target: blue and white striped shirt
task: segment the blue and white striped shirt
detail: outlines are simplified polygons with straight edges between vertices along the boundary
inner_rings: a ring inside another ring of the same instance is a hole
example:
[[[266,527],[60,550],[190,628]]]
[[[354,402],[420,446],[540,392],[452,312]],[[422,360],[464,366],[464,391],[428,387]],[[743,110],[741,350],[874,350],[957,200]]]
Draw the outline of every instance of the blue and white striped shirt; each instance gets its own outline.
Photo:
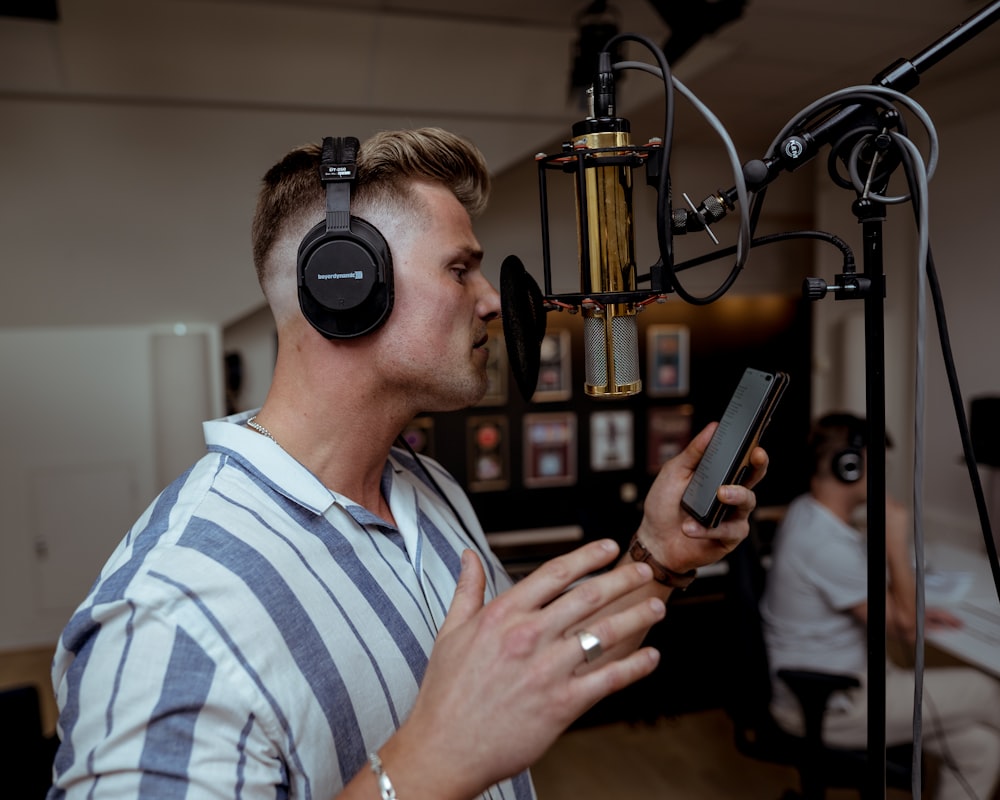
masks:
[[[51,798],[331,798],[367,763],[367,754],[381,746],[401,724],[413,705],[436,636],[454,593],[463,548],[478,550],[486,570],[488,599],[510,586],[510,579],[489,548],[466,495],[437,463],[423,459],[464,521],[469,534],[405,452],[393,450],[383,474],[383,491],[398,527],[390,525],[347,498],[334,493],[272,441],[242,426],[249,414],[204,423],[209,453],[155,499],[117,548],[60,638],[52,673],[60,708],[60,744]],[[535,795],[527,772],[493,787],[485,796],[500,800],[522,800]]]

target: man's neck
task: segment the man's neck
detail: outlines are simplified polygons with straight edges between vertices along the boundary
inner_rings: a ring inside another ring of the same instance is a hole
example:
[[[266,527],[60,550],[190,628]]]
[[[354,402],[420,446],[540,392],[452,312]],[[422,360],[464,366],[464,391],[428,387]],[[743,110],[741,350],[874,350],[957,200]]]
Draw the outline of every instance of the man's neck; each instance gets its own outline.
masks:
[[[311,472],[329,489],[348,498],[388,521],[393,521],[386,498],[381,493],[383,471],[392,445],[408,421],[402,413],[393,414],[390,409],[359,397],[320,398],[305,391],[287,392],[273,386],[257,418],[266,427],[283,449]]]

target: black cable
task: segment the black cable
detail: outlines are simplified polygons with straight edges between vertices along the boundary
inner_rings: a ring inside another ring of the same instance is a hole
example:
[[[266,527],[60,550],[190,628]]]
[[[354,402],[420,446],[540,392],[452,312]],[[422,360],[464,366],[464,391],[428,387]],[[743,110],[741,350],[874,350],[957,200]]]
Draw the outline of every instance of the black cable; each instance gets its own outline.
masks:
[[[664,126],[662,146],[662,157],[657,186],[656,217],[657,221],[657,240],[662,262],[673,286],[673,275],[669,267],[673,262],[673,251],[672,232],[669,223],[663,223],[670,218],[671,192],[669,167],[672,148],[675,110],[674,91],[670,68],[661,49],[649,38],[639,34],[623,33],[612,37],[604,47],[604,51],[611,52],[616,44],[623,41],[634,41],[644,46],[657,61],[660,71],[660,76],[664,86]]]
[[[929,692],[925,697],[931,717],[932,725],[936,728],[937,736],[941,743],[941,757],[945,767],[951,770],[967,795],[972,800],[981,800],[959,769],[951,750],[940,721],[940,715]]]
[[[979,473],[976,465],[972,442],[951,347],[944,305],[932,252],[928,248],[927,275],[939,334],[939,338],[946,372],[953,402],[965,459],[971,482],[985,544],[993,575],[995,591],[1000,599],[1000,568],[998,564],[996,544],[992,532],[991,524]]]
[[[734,189],[745,212],[745,224],[741,224],[737,259],[725,281],[710,296],[698,297],[687,292],[677,279],[672,256],[672,244],[673,228],[666,220],[671,211],[670,202],[669,165],[659,173],[656,221],[660,258],[651,270],[661,270],[666,273],[670,284],[666,289],[673,289],[683,300],[696,305],[706,305],[718,299],[730,289],[745,265],[748,255],[753,228],[750,223],[750,211],[753,205],[746,190],[740,167],[736,162],[736,153],[730,137],[718,120],[686,86],[670,76],[669,67],[661,50],[647,40],[629,35],[622,35],[641,41],[653,52],[659,63],[660,68],[640,61],[625,61],[614,64],[616,69],[638,69],[659,76],[665,83],[670,105],[666,136],[672,141],[672,93],[675,88],[686,96],[720,135],[731,151],[737,185]],[[659,282],[656,288],[661,288],[663,282]],[[668,164],[669,156],[662,162]]]
[[[828,243],[840,249],[844,257],[844,272],[854,272],[855,264],[853,251],[845,241],[836,235],[827,232],[814,230],[802,230],[765,235],[751,240],[751,247],[755,247],[800,238],[820,240]],[[682,271],[718,259],[734,254],[737,250],[737,246],[729,246],[718,251],[693,258],[674,266],[675,271]],[[639,276],[639,280],[643,280],[649,277],[648,275]]]
[[[942,356],[962,445],[963,453],[972,488],[985,546],[992,571],[995,590],[1000,600],[1000,567],[985,495],[977,466],[963,398],[959,383],[949,332],[943,296],[931,248],[928,244],[926,271],[939,337]],[[914,199],[914,213],[918,212],[918,200]],[[909,191],[915,197],[912,184]]]
[[[700,297],[690,293],[679,282],[673,262],[672,228],[669,222],[670,216],[671,197],[669,178],[669,147],[672,142],[674,108],[671,72],[662,50],[648,38],[637,34],[620,34],[611,39],[605,47],[607,51],[618,41],[631,40],[641,43],[650,51],[657,62],[665,87],[667,98],[664,145],[665,150],[659,177],[656,217],[657,223],[657,240],[661,258],[659,264],[666,274],[669,286],[682,299],[692,305],[707,305],[721,298],[732,286],[742,269],[742,265],[736,264],[723,283],[708,295]]]

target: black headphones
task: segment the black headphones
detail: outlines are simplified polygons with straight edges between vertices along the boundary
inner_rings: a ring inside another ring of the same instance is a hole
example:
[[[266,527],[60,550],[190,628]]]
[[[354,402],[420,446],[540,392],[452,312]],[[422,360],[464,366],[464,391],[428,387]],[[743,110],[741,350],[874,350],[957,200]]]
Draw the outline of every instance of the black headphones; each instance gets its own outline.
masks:
[[[299,304],[303,314],[313,327],[327,338],[354,338],[371,332],[384,323],[392,308],[394,297],[391,253],[385,239],[374,226],[350,214],[350,192],[356,177],[356,162],[359,140],[353,137],[340,138],[326,137],[323,142],[319,177],[326,188],[326,218],[307,233],[299,246],[297,264]]]
[[[864,476],[864,464],[863,449],[866,445],[867,434],[864,419],[848,414],[831,414],[821,419],[818,424],[821,427],[835,427],[844,426],[847,430],[847,446],[834,454],[831,463],[832,474],[841,482],[849,484],[859,481]]]

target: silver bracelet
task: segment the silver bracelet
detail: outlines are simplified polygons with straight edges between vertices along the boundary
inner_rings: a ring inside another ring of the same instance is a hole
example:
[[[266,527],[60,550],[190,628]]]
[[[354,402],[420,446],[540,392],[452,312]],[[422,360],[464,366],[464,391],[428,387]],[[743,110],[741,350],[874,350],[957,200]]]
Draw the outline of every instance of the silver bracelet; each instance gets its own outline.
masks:
[[[381,800],[397,800],[397,796],[394,788],[388,776],[385,772],[380,758],[376,752],[372,752],[369,756],[369,760],[372,771],[375,775],[380,793]]]

